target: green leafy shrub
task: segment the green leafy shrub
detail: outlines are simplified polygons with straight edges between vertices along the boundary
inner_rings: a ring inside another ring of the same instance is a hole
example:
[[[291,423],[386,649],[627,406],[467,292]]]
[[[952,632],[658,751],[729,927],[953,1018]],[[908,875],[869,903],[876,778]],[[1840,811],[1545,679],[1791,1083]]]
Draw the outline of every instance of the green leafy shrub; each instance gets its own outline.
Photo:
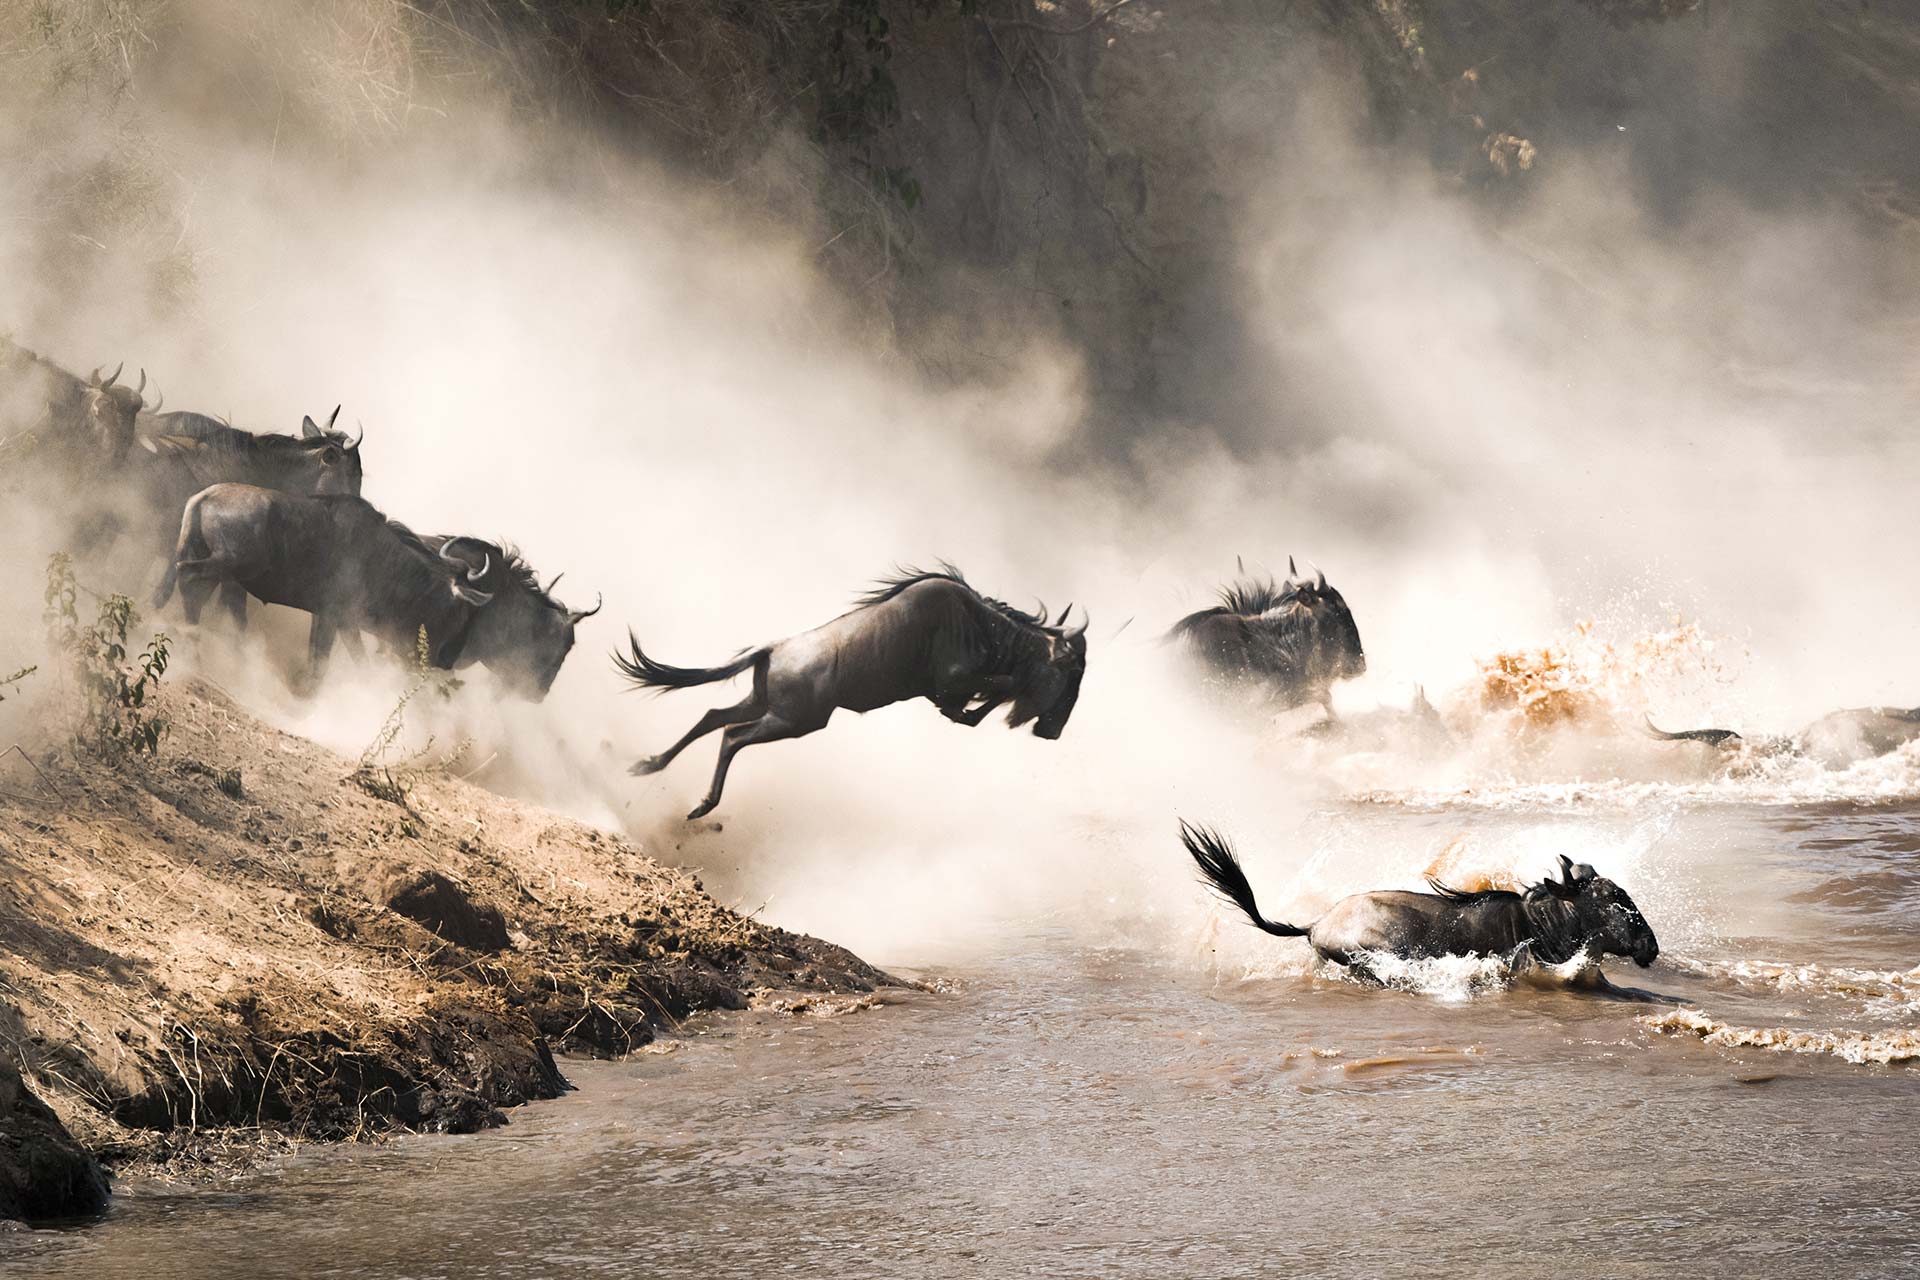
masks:
[[[82,720],[77,736],[94,746],[118,748],[140,754],[156,754],[169,729],[168,720],[151,705],[169,664],[171,640],[163,633],[154,634],[141,652],[130,658],[129,637],[139,617],[128,597],[116,594],[103,597],[98,617],[91,625],[81,623],[78,604],[80,589],[68,555],[56,554],[49,560],[43,615],[51,648],[64,657],[81,694]]]

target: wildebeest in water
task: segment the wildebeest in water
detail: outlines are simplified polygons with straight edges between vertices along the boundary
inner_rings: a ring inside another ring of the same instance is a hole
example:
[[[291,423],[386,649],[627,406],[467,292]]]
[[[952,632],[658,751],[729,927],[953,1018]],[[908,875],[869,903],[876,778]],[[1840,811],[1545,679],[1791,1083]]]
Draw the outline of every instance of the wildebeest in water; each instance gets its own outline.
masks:
[[[718,805],[732,757],[745,746],[803,736],[823,728],[837,709],[862,713],[905,700],[926,697],[951,721],[974,727],[996,708],[1010,702],[1009,727],[1033,723],[1033,734],[1048,740],[1059,738],[1074,708],[1086,665],[1086,624],[1067,626],[1071,605],[1049,622],[1044,609],[1033,615],[978,593],[952,565],[937,572],[904,571],[863,596],[854,610],[808,632],[744,652],[722,667],[686,669],[660,664],[643,653],[630,631],[630,655],[615,654],[616,667],[636,686],[662,690],[709,684],[752,670],[753,687],[748,697],[734,706],[713,709],[666,751],[636,763],[630,772],[641,775],[659,772],[698,737],[725,728],[710,790],[688,819],[704,816]]]
[[[1888,754],[1920,738],[1920,708],[1875,707],[1837,710],[1820,718],[1790,737],[1769,736],[1748,740],[1734,730],[1719,728],[1695,729],[1673,732],[1661,730],[1648,718],[1645,726],[1651,737],[1665,741],[1690,741],[1730,752],[1745,748],[1762,757],[1803,757],[1828,769],[1841,770]]]
[[[1269,920],[1258,911],[1253,890],[1230,845],[1216,832],[1181,822],[1182,841],[1209,886],[1244,913],[1257,928],[1279,937],[1304,937],[1322,958],[1367,975],[1370,955],[1425,959],[1451,955],[1502,956],[1518,968],[1529,962],[1562,965],[1584,951],[1595,960],[1608,953],[1629,957],[1639,966],[1648,967],[1659,954],[1658,940],[1631,899],[1617,884],[1561,856],[1559,880],[1548,878],[1520,893],[1497,889],[1466,893],[1430,880],[1434,892],[1376,891],[1344,897],[1307,927]]]
[[[1215,676],[1264,688],[1284,707],[1329,701],[1332,683],[1364,674],[1367,665],[1357,626],[1341,593],[1328,585],[1324,574],[1316,569],[1311,578],[1300,577],[1291,557],[1286,583],[1245,579],[1221,590],[1221,604],[1189,615],[1175,624],[1167,639],[1180,641]]]
[[[188,623],[196,623],[210,593],[228,583],[266,603],[283,605],[312,613],[308,679],[318,679],[338,631],[344,627],[368,632],[401,653],[413,654],[422,628],[427,635],[427,659],[434,667],[451,668],[460,657],[476,616],[494,597],[474,586],[489,570],[432,550],[423,540],[358,497],[296,495],[254,486],[225,484],[208,487],[188,501],[182,516],[174,558],[154,599],[155,609],[165,606],[178,582]],[[237,624],[245,625],[243,598]]]

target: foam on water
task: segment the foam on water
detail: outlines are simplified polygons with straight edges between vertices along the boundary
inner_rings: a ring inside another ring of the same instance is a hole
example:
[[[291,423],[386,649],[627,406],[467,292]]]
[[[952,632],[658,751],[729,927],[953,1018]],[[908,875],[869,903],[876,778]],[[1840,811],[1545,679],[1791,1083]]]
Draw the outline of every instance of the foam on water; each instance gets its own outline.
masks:
[[[1863,1000],[1871,1012],[1890,1015],[1920,1010],[1920,965],[1908,970],[1878,970],[1805,963],[1791,963],[1757,960],[1695,960],[1683,957],[1668,957],[1682,971],[1713,980],[1788,993]]]
[[[1806,1030],[1783,1027],[1750,1027],[1727,1024],[1693,1008],[1683,1008],[1656,1015],[1644,1015],[1637,1019],[1640,1025],[1662,1035],[1694,1035],[1706,1044],[1730,1048],[1759,1048],[1774,1052],[1831,1056],[1855,1064],[1892,1064],[1920,1059],[1920,1030],[1898,1028],[1867,1031]]]

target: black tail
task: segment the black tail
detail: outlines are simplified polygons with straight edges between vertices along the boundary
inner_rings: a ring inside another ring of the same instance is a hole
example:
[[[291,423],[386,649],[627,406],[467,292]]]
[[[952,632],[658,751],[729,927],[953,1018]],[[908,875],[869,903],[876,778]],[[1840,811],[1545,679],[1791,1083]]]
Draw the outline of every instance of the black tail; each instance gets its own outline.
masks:
[[[1253,891],[1232,849],[1217,832],[1190,824],[1182,820],[1180,825],[1183,844],[1198,866],[1206,883],[1224,898],[1241,909],[1258,928],[1273,935],[1285,937],[1306,936],[1308,929],[1265,919],[1258,911]]]
[[[1700,729],[1672,732],[1660,730],[1647,715],[1645,719],[1645,731],[1655,739],[1665,741],[1695,741],[1714,746],[1721,746],[1731,742],[1741,742],[1741,736],[1735,731],[1724,729]]]
[[[769,651],[763,648],[745,651],[725,665],[709,668],[681,668],[657,662],[646,656],[629,629],[630,656],[615,652],[612,657],[619,672],[636,686],[660,690],[689,688],[728,679],[746,670]]]

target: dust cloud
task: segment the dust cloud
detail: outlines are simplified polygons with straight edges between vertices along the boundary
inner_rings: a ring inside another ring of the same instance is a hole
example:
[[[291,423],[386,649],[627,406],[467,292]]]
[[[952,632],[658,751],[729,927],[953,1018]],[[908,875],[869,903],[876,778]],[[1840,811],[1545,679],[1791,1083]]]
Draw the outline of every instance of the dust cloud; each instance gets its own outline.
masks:
[[[274,99],[191,84],[219,43],[200,40],[145,98],[76,112],[16,110],[6,155],[111,154],[137,112],[145,173],[186,202],[139,233],[185,247],[169,290],[135,275],[119,245],[49,251],[24,182],[5,200],[0,315],[18,340],[81,370],[126,355],[183,407],[282,432],[343,402],[342,422],[365,424],[366,498],[417,529],[509,540],[578,608],[605,595],[546,704],[499,703],[477,671],[453,704],[417,703],[408,741],[453,748],[495,786],[631,831],[769,918],[907,964],[962,952],[1010,916],[1187,945],[1209,914],[1173,838],[1177,814],[1245,835],[1249,867],[1280,903],[1417,879],[1448,833],[1393,847],[1355,847],[1323,813],[1356,788],[1458,784],[1459,768],[1391,759],[1356,773],[1197,693],[1158,637],[1246,560],[1283,573],[1289,553],[1318,563],[1356,608],[1372,669],[1339,696],[1343,713],[1404,703],[1418,682],[1472,735],[1484,660],[1499,649],[1564,642],[1587,620],[1621,645],[1692,619],[1720,650],[1712,676],[1661,685],[1663,720],[1786,727],[1832,706],[1916,700],[1912,681],[1920,530],[1907,515],[1920,461],[1896,280],[1913,279],[1912,245],[1869,235],[1835,209],[1759,210],[1727,192],[1677,219],[1626,180],[1626,141],[1553,155],[1525,201],[1491,207],[1370,130],[1361,93],[1334,63],[1302,73],[1249,167],[1271,175],[1235,218],[1240,293],[1221,304],[1241,346],[1248,421],[1166,421],[1113,447],[1092,404],[1082,355],[1056,332],[1003,334],[994,371],[955,383],[876,335],[870,311],[822,272],[823,217],[769,221],[712,185],[483,102],[452,101],[370,146],[276,119]],[[726,690],[623,694],[605,656],[629,627],[664,661],[701,665],[828,620],[877,574],[950,559],[989,595],[1085,606],[1093,619],[1088,681],[1067,735],[1051,745],[989,724],[967,733],[914,704],[836,720],[823,734],[742,754],[715,824],[682,825],[712,766],[704,743],[656,778],[628,779],[626,765],[670,741]],[[301,703],[282,690],[301,621],[282,616],[239,645],[214,626],[185,642],[185,667],[247,694],[284,724],[354,755],[377,733],[405,674],[337,665],[320,697]],[[33,600],[44,554],[24,508],[10,512],[9,600]],[[1545,836],[1501,855],[1529,875],[1551,863]],[[1610,851],[1638,859],[1651,836],[1636,828]],[[119,569],[138,598],[159,567]],[[186,4],[213,31],[227,8]]]

